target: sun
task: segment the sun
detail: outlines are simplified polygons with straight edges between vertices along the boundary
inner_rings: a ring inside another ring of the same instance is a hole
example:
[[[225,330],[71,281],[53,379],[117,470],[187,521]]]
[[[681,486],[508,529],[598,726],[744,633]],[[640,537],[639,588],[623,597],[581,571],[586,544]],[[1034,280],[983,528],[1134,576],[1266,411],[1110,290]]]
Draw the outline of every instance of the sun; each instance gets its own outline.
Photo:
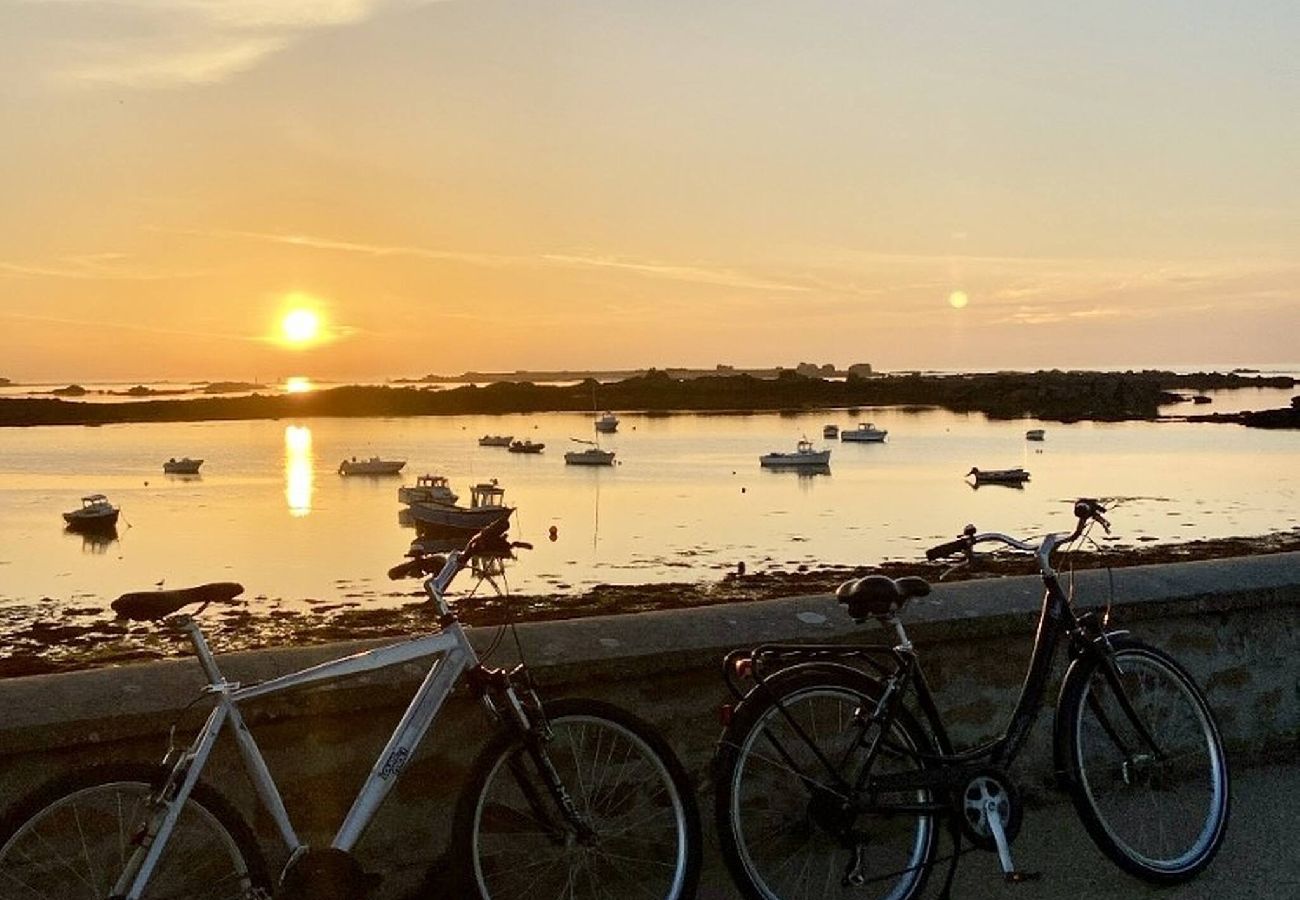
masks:
[[[291,346],[304,346],[313,342],[320,336],[320,318],[314,311],[304,308],[295,308],[285,314],[280,323],[282,339]]]
[[[965,291],[957,290],[949,294],[948,301],[951,307],[955,309],[963,309],[968,305],[969,299]]]

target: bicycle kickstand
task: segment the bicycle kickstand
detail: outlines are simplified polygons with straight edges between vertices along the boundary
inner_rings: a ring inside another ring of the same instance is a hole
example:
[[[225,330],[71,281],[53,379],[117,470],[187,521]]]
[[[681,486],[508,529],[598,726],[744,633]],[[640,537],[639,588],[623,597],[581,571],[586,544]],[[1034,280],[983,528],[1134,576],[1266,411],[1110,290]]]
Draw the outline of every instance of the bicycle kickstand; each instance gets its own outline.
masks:
[[[1009,846],[996,800],[990,798],[986,804],[986,810],[988,825],[994,839],[1004,879],[1009,884],[1021,883],[1041,879],[1041,872],[1028,872],[1016,870],[1010,852]]]

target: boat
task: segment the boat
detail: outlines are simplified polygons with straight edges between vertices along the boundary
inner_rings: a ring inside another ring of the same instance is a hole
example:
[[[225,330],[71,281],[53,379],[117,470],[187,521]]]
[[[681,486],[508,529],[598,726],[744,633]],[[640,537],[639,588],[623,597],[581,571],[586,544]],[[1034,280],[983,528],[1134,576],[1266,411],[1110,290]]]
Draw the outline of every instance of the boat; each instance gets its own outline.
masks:
[[[409,507],[409,514],[418,531],[424,534],[469,533],[476,532],[511,514],[514,509],[504,504],[504,489],[494,480],[471,486],[471,506],[466,507],[434,502],[414,502]]]
[[[1045,441],[1045,429],[1031,429],[1026,431],[1025,436],[1026,440],[1033,441]]]
[[[823,437],[829,439],[836,439],[839,435],[839,429],[837,425],[833,424],[828,424],[823,427]]]
[[[204,459],[192,459],[188,457],[184,457],[177,459],[173,457],[163,463],[163,470],[165,474],[191,475],[198,474],[200,466],[204,463]]]
[[[365,460],[359,460],[355,457],[341,462],[338,469],[339,475],[397,475],[405,465],[405,460],[385,460],[375,455]]]
[[[877,429],[872,422],[860,422],[856,429],[846,429],[840,433],[840,441],[845,442],[858,442],[877,443],[885,441],[888,431],[881,429]]]
[[[61,514],[69,530],[102,531],[113,529],[118,521],[120,510],[109,502],[105,495],[96,493],[81,497],[82,504],[80,508]]]
[[[1205,395],[1192,395],[1192,401],[1196,404],[1208,404],[1212,402],[1212,398]]]
[[[613,466],[615,455],[614,451],[603,450],[592,442],[582,441],[578,439],[572,439],[578,443],[590,444],[586,448],[579,450],[573,450],[565,452],[564,457],[566,465],[605,466]]]
[[[1021,467],[1009,469],[989,470],[982,470],[973,466],[966,476],[973,476],[976,485],[987,484],[1020,485],[1030,480],[1030,473]]]
[[[795,452],[773,452],[760,456],[760,466],[770,468],[789,468],[828,467],[831,449],[814,450],[811,443],[806,440],[799,440]]]
[[[600,433],[612,433],[616,432],[619,422],[618,417],[611,412],[607,411],[595,420],[594,426],[596,431]]]
[[[533,454],[541,453],[545,445],[544,443],[530,441],[530,440],[513,440],[508,447],[508,452],[514,453]]]
[[[478,441],[479,446],[490,447],[509,447],[513,439],[513,435],[484,435]]]
[[[398,487],[397,494],[399,502],[409,505],[415,503],[437,503],[450,506],[455,505],[459,497],[450,487],[445,476],[428,473],[418,476],[415,485]]]

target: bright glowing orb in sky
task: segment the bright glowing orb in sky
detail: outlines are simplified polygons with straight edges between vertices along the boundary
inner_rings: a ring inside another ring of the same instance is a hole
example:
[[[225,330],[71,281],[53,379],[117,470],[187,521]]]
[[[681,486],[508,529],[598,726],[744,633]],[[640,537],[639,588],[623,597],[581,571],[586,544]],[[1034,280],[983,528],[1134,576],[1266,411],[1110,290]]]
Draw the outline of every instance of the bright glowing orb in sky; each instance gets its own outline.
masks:
[[[951,307],[955,309],[963,309],[968,305],[969,299],[967,294],[963,291],[957,290],[949,294],[948,301]]]
[[[284,341],[291,346],[304,346],[314,341],[318,338],[320,330],[320,323],[319,316],[310,309],[302,308],[295,308],[285,314],[281,322],[281,333]]]

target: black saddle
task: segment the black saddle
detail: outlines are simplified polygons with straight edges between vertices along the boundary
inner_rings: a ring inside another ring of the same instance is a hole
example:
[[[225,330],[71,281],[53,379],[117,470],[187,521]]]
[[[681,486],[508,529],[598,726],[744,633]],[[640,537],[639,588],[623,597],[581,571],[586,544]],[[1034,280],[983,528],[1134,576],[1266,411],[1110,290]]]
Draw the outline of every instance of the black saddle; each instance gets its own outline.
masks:
[[[931,586],[924,578],[909,576],[893,579],[883,575],[870,575],[840,584],[836,592],[837,601],[846,605],[849,615],[856,621],[861,622],[870,617],[882,617],[892,615],[901,609],[909,599],[929,595]]]
[[[243,585],[231,582],[217,582],[189,588],[125,593],[111,603],[111,607],[119,617],[137,621],[152,621],[162,619],[191,604],[227,603],[244,591]]]

